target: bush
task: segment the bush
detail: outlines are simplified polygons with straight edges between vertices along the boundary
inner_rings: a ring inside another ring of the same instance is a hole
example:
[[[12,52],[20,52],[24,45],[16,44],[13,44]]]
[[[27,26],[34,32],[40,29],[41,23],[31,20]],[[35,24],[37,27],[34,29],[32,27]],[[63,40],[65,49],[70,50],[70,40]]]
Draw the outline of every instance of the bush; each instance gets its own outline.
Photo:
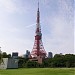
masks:
[[[37,62],[33,61],[27,61],[27,62],[24,66],[24,67],[31,68],[35,68],[39,67],[39,64]]]

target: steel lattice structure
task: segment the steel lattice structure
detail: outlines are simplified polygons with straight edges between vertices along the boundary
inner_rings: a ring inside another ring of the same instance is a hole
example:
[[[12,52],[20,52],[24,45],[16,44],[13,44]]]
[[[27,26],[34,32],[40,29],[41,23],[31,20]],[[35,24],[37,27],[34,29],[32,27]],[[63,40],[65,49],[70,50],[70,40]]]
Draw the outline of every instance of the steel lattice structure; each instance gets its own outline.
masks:
[[[34,44],[31,54],[32,57],[42,56],[40,57],[44,58],[46,57],[46,52],[43,45],[42,40],[42,36],[40,23],[40,16],[39,7],[39,3],[38,1],[38,5],[37,18],[37,22],[36,26],[35,39]]]

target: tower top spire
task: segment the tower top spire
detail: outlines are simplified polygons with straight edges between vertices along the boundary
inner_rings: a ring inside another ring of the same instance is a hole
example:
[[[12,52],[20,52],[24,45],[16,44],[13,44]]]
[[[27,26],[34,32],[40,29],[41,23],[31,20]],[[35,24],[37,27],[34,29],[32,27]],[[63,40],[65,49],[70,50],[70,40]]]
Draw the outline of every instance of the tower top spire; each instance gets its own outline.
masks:
[[[39,0],[38,1],[38,9],[39,7]]]
[[[36,33],[38,28],[40,32],[41,28],[40,30],[40,16],[39,5],[39,0],[38,1],[38,5],[37,16],[37,22],[36,26],[37,24],[36,29]]]
[[[39,10],[39,0],[38,1],[38,12]]]

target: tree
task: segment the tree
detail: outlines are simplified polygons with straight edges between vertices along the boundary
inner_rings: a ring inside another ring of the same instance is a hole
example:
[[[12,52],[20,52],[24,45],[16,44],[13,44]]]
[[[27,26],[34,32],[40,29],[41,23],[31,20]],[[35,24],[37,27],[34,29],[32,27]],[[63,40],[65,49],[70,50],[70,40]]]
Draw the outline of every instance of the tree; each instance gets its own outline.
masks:
[[[7,57],[10,58],[11,58],[11,54],[8,54]]]
[[[18,67],[21,68],[25,67],[26,62],[30,59],[26,58],[19,57],[18,59],[19,59],[18,63]]]
[[[27,61],[27,64],[26,62],[25,67],[30,68],[35,68],[39,67],[39,64],[37,62],[33,61]]]
[[[66,65],[66,67],[75,67],[75,55],[73,54],[66,54],[64,57]]]
[[[0,54],[0,65],[1,63],[1,52]]]
[[[5,52],[2,53],[3,58],[7,58],[7,53]]]
[[[2,58],[2,54],[0,52],[0,65],[2,63],[3,59]]]

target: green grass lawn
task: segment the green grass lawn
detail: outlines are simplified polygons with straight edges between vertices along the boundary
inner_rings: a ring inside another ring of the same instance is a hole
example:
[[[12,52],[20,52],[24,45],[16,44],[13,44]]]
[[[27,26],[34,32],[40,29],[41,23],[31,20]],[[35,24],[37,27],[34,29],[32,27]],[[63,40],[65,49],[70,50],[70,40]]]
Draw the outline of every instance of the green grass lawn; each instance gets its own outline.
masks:
[[[26,68],[22,69],[10,69],[4,70],[0,70],[0,75],[75,75],[75,69],[73,68]]]

